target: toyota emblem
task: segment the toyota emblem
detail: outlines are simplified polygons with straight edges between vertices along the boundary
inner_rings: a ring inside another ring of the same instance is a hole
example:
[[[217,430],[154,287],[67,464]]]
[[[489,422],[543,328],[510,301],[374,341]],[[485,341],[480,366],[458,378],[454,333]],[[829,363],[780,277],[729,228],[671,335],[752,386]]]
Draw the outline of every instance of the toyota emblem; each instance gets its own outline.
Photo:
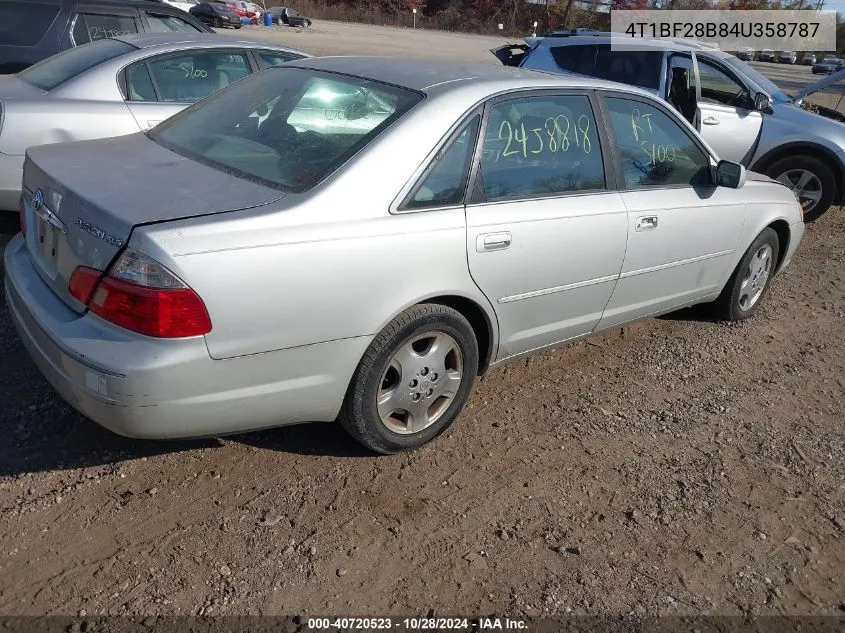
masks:
[[[32,202],[33,210],[36,211],[40,210],[44,203],[44,195],[42,190],[38,189],[35,193],[32,198]]]

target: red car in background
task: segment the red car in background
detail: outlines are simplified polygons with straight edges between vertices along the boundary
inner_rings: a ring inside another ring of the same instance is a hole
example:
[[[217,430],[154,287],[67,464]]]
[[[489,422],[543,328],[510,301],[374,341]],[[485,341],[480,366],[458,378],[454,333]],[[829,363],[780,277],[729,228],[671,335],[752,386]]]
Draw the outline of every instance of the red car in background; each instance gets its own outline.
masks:
[[[234,13],[242,18],[247,17],[251,24],[259,24],[262,14],[259,9],[250,3],[242,2],[227,2],[227,7]]]

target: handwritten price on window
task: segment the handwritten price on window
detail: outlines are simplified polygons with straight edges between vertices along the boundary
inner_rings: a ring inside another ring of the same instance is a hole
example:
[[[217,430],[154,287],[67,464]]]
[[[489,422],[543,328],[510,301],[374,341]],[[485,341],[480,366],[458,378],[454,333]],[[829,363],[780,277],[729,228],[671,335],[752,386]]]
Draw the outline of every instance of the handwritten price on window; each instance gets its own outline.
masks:
[[[129,34],[132,32],[127,29],[110,28],[102,27],[89,27],[88,32],[90,40],[94,41],[100,39],[105,39]]]
[[[585,115],[579,116],[574,125],[566,115],[560,115],[556,117],[548,117],[545,121],[543,127],[526,129],[523,122],[515,128],[507,119],[500,124],[498,135],[499,140],[506,142],[502,157],[521,156],[526,159],[531,155],[537,155],[547,151],[551,153],[568,152],[573,146],[586,154],[591,153],[592,143],[589,137],[590,119]],[[516,145],[513,150],[510,145]]]
[[[643,114],[636,108],[631,111],[631,125],[634,138],[639,144],[640,148],[649,159],[645,166],[654,165],[658,165],[667,162],[675,162],[677,150],[675,146],[671,144],[657,144],[646,138],[641,141],[641,136],[646,137],[654,132],[652,126],[650,113]]]
[[[185,78],[207,78],[208,74],[206,70],[199,69],[195,69],[190,66],[186,64],[183,64],[178,67],[185,73]]]

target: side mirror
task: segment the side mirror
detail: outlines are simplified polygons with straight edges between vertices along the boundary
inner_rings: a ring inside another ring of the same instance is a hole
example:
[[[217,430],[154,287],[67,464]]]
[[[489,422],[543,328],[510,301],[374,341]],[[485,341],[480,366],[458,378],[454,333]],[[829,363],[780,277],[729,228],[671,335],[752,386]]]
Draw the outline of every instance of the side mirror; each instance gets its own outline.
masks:
[[[715,176],[716,185],[736,189],[742,188],[746,179],[746,171],[743,165],[729,161],[724,160],[720,160],[716,167]]]
[[[757,111],[765,111],[769,109],[770,105],[770,101],[768,96],[763,93],[756,93],[754,100],[754,109]]]

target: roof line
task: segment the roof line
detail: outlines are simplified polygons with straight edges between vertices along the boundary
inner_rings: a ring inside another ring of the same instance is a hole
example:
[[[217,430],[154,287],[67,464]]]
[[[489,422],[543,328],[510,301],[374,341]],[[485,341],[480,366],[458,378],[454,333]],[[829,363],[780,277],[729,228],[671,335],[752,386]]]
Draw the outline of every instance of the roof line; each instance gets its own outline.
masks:
[[[466,81],[477,78],[473,76],[468,77],[464,77],[447,80],[429,85],[422,88],[422,90],[429,90],[436,87],[456,82]]]

